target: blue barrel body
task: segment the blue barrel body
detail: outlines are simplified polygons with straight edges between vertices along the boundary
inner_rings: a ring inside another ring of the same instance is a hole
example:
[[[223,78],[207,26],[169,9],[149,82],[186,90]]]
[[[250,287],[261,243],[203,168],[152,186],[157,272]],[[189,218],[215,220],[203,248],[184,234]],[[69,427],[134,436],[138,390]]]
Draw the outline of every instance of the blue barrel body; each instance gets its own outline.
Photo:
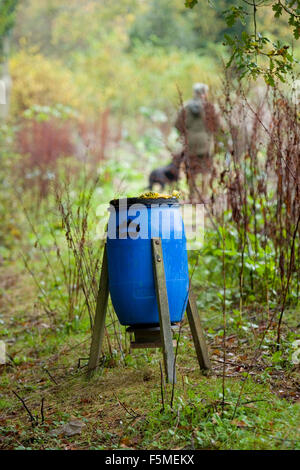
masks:
[[[171,323],[182,321],[188,298],[189,281],[186,242],[183,223],[178,202],[170,199],[159,203],[154,200],[138,200],[128,199],[127,208],[122,207],[118,202],[112,208],[108,225],[107,248],[109,280],[109,286],[112,303],[121,325],[159,325],[159,318],[153,273],[151,237],[161,237],[170,316]],[[131,201],[138,201],[138,206],[134,205]]]

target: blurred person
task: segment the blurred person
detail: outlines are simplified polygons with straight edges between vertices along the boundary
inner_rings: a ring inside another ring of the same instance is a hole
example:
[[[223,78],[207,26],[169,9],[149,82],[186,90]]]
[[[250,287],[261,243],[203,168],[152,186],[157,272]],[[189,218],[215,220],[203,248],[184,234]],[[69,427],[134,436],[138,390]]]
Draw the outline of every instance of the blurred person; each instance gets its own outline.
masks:
[[[197,188],[195,180],[199,172],[202,176],[202,196],[206,195],[207,187],[207,176],[212,172],[212,157],[214,153],[215,142],[214,135],[219,126],[218,117],[213,104],[208,101],[208,95],[209,87],[205,84],[196,82],[193,86],[193,98],[186,102],[179,111],[175,123],[175,128],[179,131],[183,146],[182,154],[188,181],[190,188],[190,196],[192,197]]]

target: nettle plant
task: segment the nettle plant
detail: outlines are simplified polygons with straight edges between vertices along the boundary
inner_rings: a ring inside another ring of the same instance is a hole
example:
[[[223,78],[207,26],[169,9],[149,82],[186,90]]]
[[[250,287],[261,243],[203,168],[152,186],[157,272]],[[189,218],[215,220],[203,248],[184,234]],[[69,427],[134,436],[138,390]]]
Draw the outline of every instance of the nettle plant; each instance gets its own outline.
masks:
[[[224,45],[229,47],[230,51],[230,57],[227,63],[227,67],[234,65],[237,69],[241,77],[250,76],[255,79],[261,75],[267,84],[273,86],[275,85],[275,79],[279,79],[284,83],[286,75],[294,70],[294,66],[298,61],[294,57],[289,44],[284,44],[281,40],[273,41],[268,37],[258,31],[257,17],[260,9],[272,9],[275,20],[279,21],[281,17],[287,19],[291,32],[291,40],[298,40],[300,36],[300,0],[240,0],[235,2],[227,1],[228,7],[223,13],[225,19],[228,27],[232,28],[236,23],[240,22],[244,27],[244,29],[239,36],[231,34],[225,34],[224,39]],[[196,4],[201,3],[197,0],[185,0],[186,7],[193,8]],[[253,27],[251,32],[247,31],[246,24],[250,18],[252,18]],[[212,7],[214,7],[214,0],[208,0]]]

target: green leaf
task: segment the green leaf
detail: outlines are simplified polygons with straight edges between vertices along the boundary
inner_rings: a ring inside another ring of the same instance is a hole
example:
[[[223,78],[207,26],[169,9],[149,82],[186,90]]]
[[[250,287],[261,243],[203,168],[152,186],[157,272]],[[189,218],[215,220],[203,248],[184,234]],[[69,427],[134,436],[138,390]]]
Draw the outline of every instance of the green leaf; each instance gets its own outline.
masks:
[[[274,17],[279,18],[282,14],[282,5],[281,7],[280,3],[279,3],[272,5],[272,9],[275,13]]]
[[[198,0],[185,0],[185,5],[187,8],[191,8],[192,9],[198,2]]]

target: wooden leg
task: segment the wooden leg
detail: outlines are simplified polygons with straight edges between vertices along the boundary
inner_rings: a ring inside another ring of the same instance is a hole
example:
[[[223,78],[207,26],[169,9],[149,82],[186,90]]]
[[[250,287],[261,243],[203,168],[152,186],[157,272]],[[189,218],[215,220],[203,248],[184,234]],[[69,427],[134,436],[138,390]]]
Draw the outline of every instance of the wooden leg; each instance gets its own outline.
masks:
[[[152,238],[152,248],[153,266],[155,285],[157,300],[159,315],[161,340],[163,348],[163,353],[166,376],[167,382],[172,383],[176,383],[175,364],[175,359],[173,347],[171,326],[169,310],[165,275],[163,257],[161,242],[161,238]]]
[[[193,339],[198,360],[200,369],[205,370],[211,370],[211,365],[209,357],[208,350],[206,343],[197,308],[195,297],[191,290],[190,290],[188,302],[187,307],[187,314]]]
[[[96,310],[91,343],[89,359],[88,366],[88,377],[91,377],[96,370],[98,366],[103,341],[105,326],[105,320],[108,301],[109,291],[108,275],[107,254],[107,249],[105,244],[104,248],[100,281],[97,299]]]

